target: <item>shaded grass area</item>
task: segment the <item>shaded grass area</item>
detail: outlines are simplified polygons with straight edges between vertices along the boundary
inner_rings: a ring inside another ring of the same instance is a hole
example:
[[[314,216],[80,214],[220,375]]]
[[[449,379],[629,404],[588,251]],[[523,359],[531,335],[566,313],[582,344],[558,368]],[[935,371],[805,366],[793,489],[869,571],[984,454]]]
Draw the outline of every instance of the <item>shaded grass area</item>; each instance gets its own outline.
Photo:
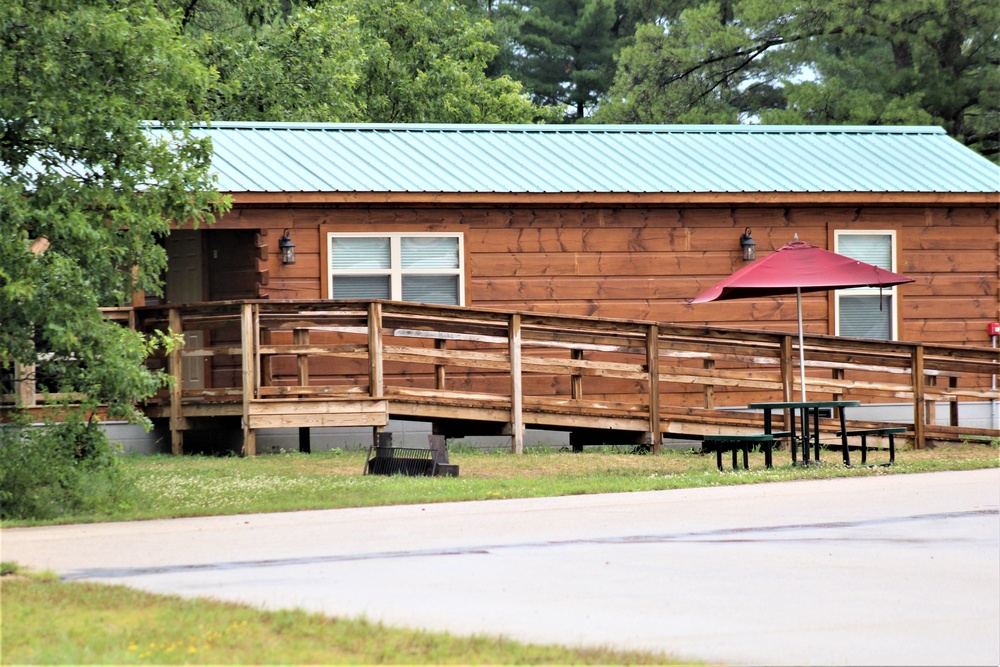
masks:
[[[137,490],[131,506],[111,513],[66,517],[61,522],[128,520],[369,506],[642,491],[852,476],[899,474],[1000,466],[998,448],[980,444],[968,444],[898,452],[896,466],[844,468],[838,451],[825,451],[823,466],[792,467],[787,452],[775,452],[775,469],[763,469],[763,454],[752,453],[749,471],[728,471],[729,457],[723,457],[727,470],[718,472],[714,455],[702,455],[693,451],[667,451],[658,455],[638,455],[607,448],[593,448],[579,454],[539,448],[518,456],[505,453],[454,448],[450,460],[460,466],[459,478],[391,477],[362,475],[366,453],[361,451],[263,455],[253,458],[186,456],[138,456],[125,458],[127,474]],[[871,455],[876,462],[888,459],[883,451]],[[6,521],[5,526],[30,525],[26,522]]]
[[[527,645],[499,637],[456,637],[449,634],[387,628],[364,620],[346,620],[298,611],[263,611],[240,605],[149,594],[119,586],[84,583],[61,583],[51,578],[15,575],[0,578],[3,664],[517,664],[672,664],[665,656],[645,653],[569,649],[556,646]]]

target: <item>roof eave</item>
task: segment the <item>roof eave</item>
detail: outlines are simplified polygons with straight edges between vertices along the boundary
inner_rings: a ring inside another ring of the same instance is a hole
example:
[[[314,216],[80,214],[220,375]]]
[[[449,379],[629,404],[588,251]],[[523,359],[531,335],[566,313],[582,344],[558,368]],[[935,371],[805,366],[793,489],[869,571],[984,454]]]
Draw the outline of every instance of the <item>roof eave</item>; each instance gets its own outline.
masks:
[[[405,204],[504,205],[616,205],[631,206],[656,205],[859,205],[877,206],[898,205],[979,206],[1000,206],[1000,192],[941,193],[937,192],[726,192],[628,193],[569,192],[565,193],[479,192],[468,193],[450,192],[293,192],[229,192],[235,205]]]

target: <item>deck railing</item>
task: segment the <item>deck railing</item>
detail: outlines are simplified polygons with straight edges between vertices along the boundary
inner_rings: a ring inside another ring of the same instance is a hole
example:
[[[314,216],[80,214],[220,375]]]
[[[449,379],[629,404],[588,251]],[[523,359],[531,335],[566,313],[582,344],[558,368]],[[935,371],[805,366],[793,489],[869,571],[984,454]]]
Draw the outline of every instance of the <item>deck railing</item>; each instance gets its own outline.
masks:
[[[305,302],[251,301],[136,309],[136,325],[144,329],[169,327],[175,332],[202,331],[211,343],[199,348],[178,350],[170,361],[170,371],[177,379],[169,401],[179,420],[183,402],[241,402],[245,425],[250,423],[251,402],[287,403],[291,399],[392,399],[398,416],[507,422],[516,452],[522,447],[525,425],[634,428],[636,419],[646,420],[654,447],[671,428],[660,425],[665,416],[744,405],[754,400],[789,400],[798,394],[797,339],[793,334],[529,313],[431,306],[392,302]],[[915,445],[924,445],[936,402],[950,404],[950,426],[959,427],[959,402],[998,399],[994,376],[1000,368],[995,349],[872,341],[823,336],[805,336],[806,390],[810,397],[853,398],[869,403],[911,401]],[[204,363],[205,386],[184,388],[184,368]],[[263,427],[281,424],[278,416],[255,421]]]
[[[513,451],[522,451],[526,426],[580,431],[605,429],[644,433],[645,442],[658,449],[664,435],[717,432],[717,421],[737,418],[720,410],[762,400],[790,400],[800,392],[796,334],[390,302],[275,301],[264,300],[147,307],[115,312],[115,317],[144,331],[165,330],[185,334],[188,344],[163,359],[153,359],[175,377],[172,387],[149,402],[150,415],[170,418],[175,450],[180,452],[183,433],[192,417],[242,416],[246,452],[254,453],[256,429],[296,425],[300,427],[368,423],[379,429],[390,416],[466,424],[494,423],[511,436]],[[914,446],[922,448],[929,438],[958,439],[958,433],[993,432],[960,425],[959,405],[966,401],[996,401],[1000,355],[993,349],[807,335],[805,339],[806,390],[810,398],[852,398],[867,403],[912,403]],[[950,404],[947,426],[935,424],[936,404]]]

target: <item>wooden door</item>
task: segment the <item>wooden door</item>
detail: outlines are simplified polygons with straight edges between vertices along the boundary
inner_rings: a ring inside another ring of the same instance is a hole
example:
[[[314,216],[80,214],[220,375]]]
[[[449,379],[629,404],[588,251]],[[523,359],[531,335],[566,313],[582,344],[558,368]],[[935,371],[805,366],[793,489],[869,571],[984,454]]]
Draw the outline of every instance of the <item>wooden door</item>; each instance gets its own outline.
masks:
[[[204,301],[204,279],[202,241],[202,234],[191,230],[175,230],[166,238],[165,245],[168,255],[168,267],[166,277],[165,295],[168,304],[190,304]],[[203,357],[185,357],[182,363],[183,389],[203,389],[205,385],[205,361]],[[206,336],[203,330],[184,331],[185,349],[200,348],[206,346]]]

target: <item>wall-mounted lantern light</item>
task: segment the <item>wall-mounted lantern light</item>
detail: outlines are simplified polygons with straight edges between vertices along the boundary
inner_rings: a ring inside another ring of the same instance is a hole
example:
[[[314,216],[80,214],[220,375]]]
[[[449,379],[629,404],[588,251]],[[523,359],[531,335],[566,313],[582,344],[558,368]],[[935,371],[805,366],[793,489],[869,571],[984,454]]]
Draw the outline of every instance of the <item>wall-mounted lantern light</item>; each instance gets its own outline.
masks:
[[[741,236],[740,241],[744,261],[755,261],[755,246],[756,244],[751,235],[751,230],[748,226]]]
[[[283,265],[293,264],[296,262],[295,253],[295,245],[292,241],[289,235],[289,230],[285,229],[278,243],[281,256],[281,260]]]

